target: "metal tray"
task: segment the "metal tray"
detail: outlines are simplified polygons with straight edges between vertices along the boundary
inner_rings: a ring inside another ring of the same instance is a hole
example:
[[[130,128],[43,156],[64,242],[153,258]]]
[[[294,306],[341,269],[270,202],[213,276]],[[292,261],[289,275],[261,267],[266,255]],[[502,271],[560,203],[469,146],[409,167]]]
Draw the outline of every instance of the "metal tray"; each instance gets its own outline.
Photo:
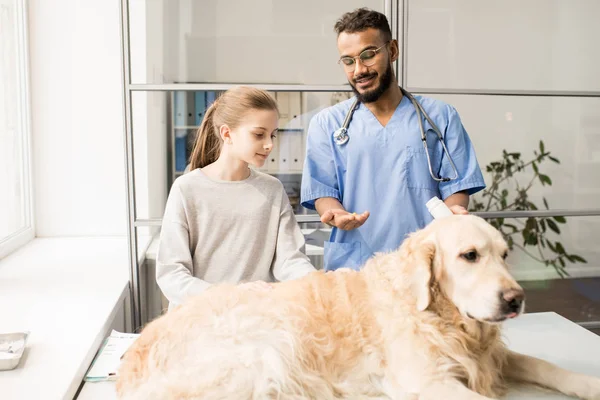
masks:
[[[0,333],[0,370],[11,370],[17,367],[25,349],[29,332],[15,332],[13,333]]]

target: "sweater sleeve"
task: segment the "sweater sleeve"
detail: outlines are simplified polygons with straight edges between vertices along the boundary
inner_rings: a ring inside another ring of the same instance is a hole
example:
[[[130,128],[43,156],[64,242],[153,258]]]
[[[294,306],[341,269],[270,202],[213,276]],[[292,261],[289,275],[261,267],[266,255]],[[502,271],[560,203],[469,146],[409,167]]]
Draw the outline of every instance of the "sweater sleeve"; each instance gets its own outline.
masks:
[[[282,186],[282,203],[275,254],[272,265],[273,276],[279,281],[283,281],[296,279],[316,270],[304,252],[305,242],[304,237],[298,224],[288,199],[287,195]]]
[[[175,183],[169,195],[163,219],[157,256],[156,277],[157,283],[163,293],[170,303],[170,308],[183,302],[186,298],[201,293],[212,285],[205,281],[193,276],[193,263],[191,253],[187,220],[180,188]]]

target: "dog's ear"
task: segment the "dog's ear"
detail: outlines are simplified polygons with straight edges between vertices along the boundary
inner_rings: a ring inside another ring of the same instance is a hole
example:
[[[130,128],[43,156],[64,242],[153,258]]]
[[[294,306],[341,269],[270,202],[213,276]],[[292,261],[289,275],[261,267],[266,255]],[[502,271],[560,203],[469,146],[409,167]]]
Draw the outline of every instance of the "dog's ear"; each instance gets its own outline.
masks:
[[[431,301],[430,289],[433,271],[433,263],[436,250],[436,245],[431,235],[426,235],[425,232],[420,232],[406,239],[408,242],[404,243],[405,249],[405,259],[411,272],[410,277],[410,287],[416,300],[416,306],[418,311],[424,311],[429,305]]]

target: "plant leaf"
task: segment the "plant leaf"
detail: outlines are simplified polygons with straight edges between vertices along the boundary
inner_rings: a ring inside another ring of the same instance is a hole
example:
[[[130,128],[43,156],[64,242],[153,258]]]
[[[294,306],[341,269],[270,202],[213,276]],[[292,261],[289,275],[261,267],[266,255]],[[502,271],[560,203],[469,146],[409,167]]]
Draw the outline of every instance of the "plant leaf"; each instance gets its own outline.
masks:
[[[539,226],[541,227],[542,232],[546,232],[546,223],[545,219],[541,218],[539,222]]]
[[[558,234],[560,234],[560,230],[557,224],[552,220],[551,219],[547,219],[546,222],[549,228],[553,231]]]
[[[575,260],[572,262],[576,262],[587,263],[587,260],[580,256],[576,255],[571,255],[572,260]]]
[[[537,225],[536,222],[537,221],[533,218],[528,218],[526,222],[525,230],[535,230]]]
[[[545,184],[552,185],[552,182],[549,176],[543,174],[539,174],[539,178],[543,185]]]

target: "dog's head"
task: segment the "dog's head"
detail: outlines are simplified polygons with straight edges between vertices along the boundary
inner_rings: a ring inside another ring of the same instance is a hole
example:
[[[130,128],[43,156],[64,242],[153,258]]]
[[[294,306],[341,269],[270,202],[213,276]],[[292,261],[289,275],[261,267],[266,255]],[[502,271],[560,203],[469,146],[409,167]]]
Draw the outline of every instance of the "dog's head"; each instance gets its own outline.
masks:
[[[410,288],[413,292],[417,301],[417,308],[421,311],[426,309],[432,300],[431,286],[435,284],[465,317],[486,322],[498,322],[518,316],[524,309],[524,292],[508,271],[506,261],[508,246],[498,230],[481,218],[471,215],[456,215],[435,220],[425,228],[411,235],[400,248],[400,254],[411,281]]]

